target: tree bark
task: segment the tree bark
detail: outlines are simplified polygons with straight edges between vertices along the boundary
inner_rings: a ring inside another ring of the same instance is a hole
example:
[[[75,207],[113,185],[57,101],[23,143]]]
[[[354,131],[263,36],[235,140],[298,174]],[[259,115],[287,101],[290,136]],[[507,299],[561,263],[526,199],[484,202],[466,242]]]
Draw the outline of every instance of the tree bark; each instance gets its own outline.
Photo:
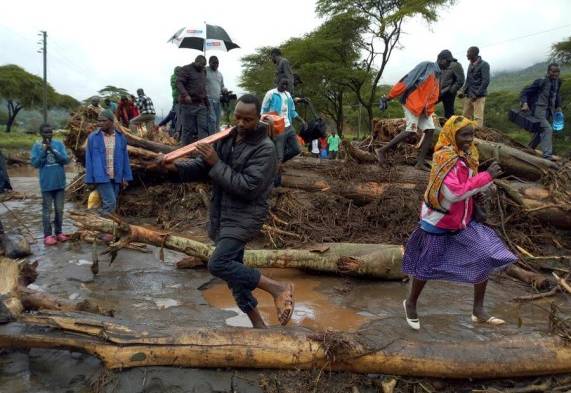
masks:
[[[452,340],[427,342],[398,339],[376,345],[363,341],[358,334],[312,333],[290,330],[227,328],[219,329],[205,328],[201,329],[175,328],[158,331],[150,330],[148,326],[139,326],[89,314],[51,312],[25,316],[17,323],[0,326],[0,348],[41,348],[66,349],[88,353],[100,358],[108,369],[118,369],[145,366],[161,366],[219,368],[307,369],[326,369],[351,372],[447,378],[503,378],[523,376],[548,375],[571,372],[571,347],[558,337],[542,337],[531,340],[523,335],[499,339],[457,342]]]
[[[22,107],[19,103],[15,103],[11,100],[7,100],[8,112],[8,119],[6,125],[6,132],[9,133],[11,132],[11,129],[15,120],[15,119]]]
[[[244,263],[248,266],[258,268],[295,268],[370,277],[387,280],[403,279],[404,275],[401,270],[401,264],[403,252],[402,246],[396,245],[345,243],[331,243],[317,246],[312,249],[299,250],[293,249],[271,250],[246,250],[244,257]],[[149,244],[159,247],[181,252],[189,256],[196,257],[203,261],[207,261],[215,247],[191,239],[122,222],[118,223],[95,215],[75,212],[70,212],[71,219],[80,227],[85,229],[115,234],[121,237],[116,247],[120,248],[130,242],[137,242]]]

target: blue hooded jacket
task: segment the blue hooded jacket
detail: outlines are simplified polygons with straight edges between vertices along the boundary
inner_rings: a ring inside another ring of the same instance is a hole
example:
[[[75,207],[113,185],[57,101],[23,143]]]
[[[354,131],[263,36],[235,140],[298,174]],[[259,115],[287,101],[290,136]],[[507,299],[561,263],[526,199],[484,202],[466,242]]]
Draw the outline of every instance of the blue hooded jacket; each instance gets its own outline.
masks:
[[[44,192],[65,189],[66,181],[64,167],[69,161],[65,147],[61,141],[51,139],[51,151],[45,150],[41,141],[35,143],[32,148],[31,157],[31,165],[39,169],[39,178],[41,191]]]
[[[275,112],[279,115],[281,115],[282,105],[282,99],[280,94],[276,88],[271,90],[267,92],[262,103],[261,113]],[[295,109],[295,105],[291,96],[289,92],[285,92],[287,96],[288,116],[290,125],[293,125],[293,120],[299,116]]]
[[[91,133],[88,137],[85,159],[85,167],[86,171],[85,180],[86,184],[101,183],[106,183],[111,181],[107,173],[105,149],[105,145],[101,129],[97,129]],[[130,181],[133,179],[127,150],[127,142],[124,136],[119,130],[115,129],[114,171],[114,182],[121,183],[124,181]]]

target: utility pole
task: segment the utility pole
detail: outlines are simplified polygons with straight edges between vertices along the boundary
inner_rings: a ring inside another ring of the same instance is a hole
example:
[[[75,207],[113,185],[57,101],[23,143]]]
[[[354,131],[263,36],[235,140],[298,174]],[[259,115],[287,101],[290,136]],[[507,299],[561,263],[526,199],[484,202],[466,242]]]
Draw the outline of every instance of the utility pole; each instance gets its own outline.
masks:
[[[43,122],[47,124],[47,31],[41,31],[38,35],[42,36],[42,40],[38,42],[42,46],[38,52],[39,53],[43,53]]]

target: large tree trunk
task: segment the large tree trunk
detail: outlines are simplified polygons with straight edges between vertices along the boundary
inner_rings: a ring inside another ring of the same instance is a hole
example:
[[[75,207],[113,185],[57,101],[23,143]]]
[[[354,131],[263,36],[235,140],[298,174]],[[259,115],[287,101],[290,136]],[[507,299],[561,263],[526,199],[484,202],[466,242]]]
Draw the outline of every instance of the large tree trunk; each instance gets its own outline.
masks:
[[[359,335],[327,333],[319,334],[288,330],[274,330],[233,328],[217,329],[207,328],[201,329],[175,328],[159,331],[150,330],[148,326],[129,325],[112,319],[83,313],[50,312],[26,316],[18,323],[0,326],[0,348],[51,348],[85,352],[100,358],[108,369],[118,369],[145,366],[163,366],[216,368],[327,369],[360,373],[369,373],[448,378],[502,378],[522,376],[547,375],[571,372],[571,347],[558,337],[544,337],[531,339],[525,335],[493,340],[424,342],[399,339],[381,343],[377,346],[361,339]]]
[[[297,268],[314,270],[333,273],[341,273],[359,276],[366,276],[389,280],[404,278],[401,268],[403,250],[402,246],[394,245],[343,243],[320,244],[315,247],[303,250],[288,249],[278,250],[246,250],[244,260],[247,266],[259,268]],[[95,215],[71,212],[70,216],[77,226],[85,229],[115,234],[122,239],[117,242],[117,249],[130,242],[145,243],[181,252],[206,262],[213,251],[214,247],[191,239],[122,222],[118,223]]]
[[[7,100],[8,114],[8,119],[6,125],[6,132],[9,133],[11,132],[11,129],[15,120],[15,119],[22,107],[21,105],[11,100]]]

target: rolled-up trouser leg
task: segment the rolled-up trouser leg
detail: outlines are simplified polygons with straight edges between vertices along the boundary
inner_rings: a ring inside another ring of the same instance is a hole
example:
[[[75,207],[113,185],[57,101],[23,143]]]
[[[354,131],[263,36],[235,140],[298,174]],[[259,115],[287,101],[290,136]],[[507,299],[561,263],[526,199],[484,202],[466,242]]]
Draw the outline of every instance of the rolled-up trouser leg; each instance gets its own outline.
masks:
[[[253,297],[252,292],[258,285],[261,275],[260,271],[248,267],[243,264],[245,242],[234,238],[222,238],[217,240],[215,249],[208,262],[208,269],[211,274],[227,282],[230,288],[238,306],[243,313],[248,313],[254,309],[257,305],[257,300]]]

